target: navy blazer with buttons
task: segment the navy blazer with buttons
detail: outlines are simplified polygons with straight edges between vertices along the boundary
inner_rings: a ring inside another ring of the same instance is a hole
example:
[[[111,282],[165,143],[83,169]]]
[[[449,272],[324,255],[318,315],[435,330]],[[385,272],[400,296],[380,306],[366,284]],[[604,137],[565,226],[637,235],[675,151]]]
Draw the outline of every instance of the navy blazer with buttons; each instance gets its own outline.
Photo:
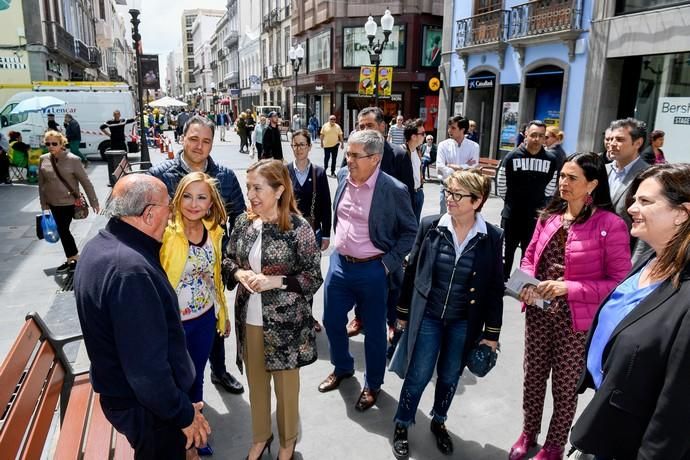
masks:
[[[571,433],[571,444],[584,452],[618,460],[639,459],[690,460],[690,395],[688,391],[690,383],[690,263],[680,273],[680,284],[676,288],[670,280],[663,282],[637,305],[615,328],[603,351],[602,362],[603,382],[573,427]],[[590,373],[586,368],[577,389],[581,393],[594,386]],[[597,312],[587,340],[586,355],[599,319]],[[643,268],[651,256],[634,265],[630,276]]]
[[[369,217],[369,233],[372,244],[384,253],[382,260],[388,271],[389,285],[393,287],[399,287],[403,278],[402,263],[414,244],[418,224],[411,205],[406,187],[402,183],[380,170],[374,189]],[[337,209],[346,186],[349,173],[348,168],[341,168],[338,173],[338,186],[335,194],[333,220],[333,234],[337,227]]]

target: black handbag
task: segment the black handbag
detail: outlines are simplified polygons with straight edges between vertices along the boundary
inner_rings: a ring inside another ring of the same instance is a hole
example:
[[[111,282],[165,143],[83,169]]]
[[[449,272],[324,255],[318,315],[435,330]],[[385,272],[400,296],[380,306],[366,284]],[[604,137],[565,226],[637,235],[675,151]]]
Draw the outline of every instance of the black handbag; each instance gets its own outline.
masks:
[[[42,222],[43,214],[38,214],[35,216],[36,224],[36,235],[39,240],[40,240],[44,239],[44,235],[43,231]]]
[[[479,344],[470,351],[467,361],[467,367],[476,377],[485,377],[495,365],[497,361],[498,352],[493,350],[489,345],[483,344]]]

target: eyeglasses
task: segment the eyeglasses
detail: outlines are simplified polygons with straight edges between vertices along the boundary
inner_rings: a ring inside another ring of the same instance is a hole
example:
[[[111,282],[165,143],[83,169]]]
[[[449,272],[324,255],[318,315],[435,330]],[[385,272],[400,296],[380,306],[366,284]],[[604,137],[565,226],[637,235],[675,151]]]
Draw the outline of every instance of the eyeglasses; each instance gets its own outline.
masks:
[[[370,157],[376,154],[363,154],[361,155],[347,151],[346,153],[345,151],[345,155],[347,158],[351,158],[356,160]]]
[[[426,134],[425,130],[420,132],[415,133],[418,135],[425,136]]]
[[[61,146],[61,143],[57,142],[45,142],[45,145],[49,147],[52,146]]]
[[[446,198],[446,199],[450,199],[449,198],[453,201],[460,202],[463,198],[467,197],[468,198],[475,198],[475,196],[471,194],[463,194],[458,192],[454,192],[444,187],[443,191]]]
[[[157,203],[147,203],[144,207],[142,211],[141,215],[144,215],[148,207],[160,207],[167,208],[170,213],[172,213],[174,209],[173,203],[171,202],[166,205]]]
[[[309,146],[309,144],[305,143],[301,143],[297,144],[292,144],[292,148],[295,149],[303,149]]]

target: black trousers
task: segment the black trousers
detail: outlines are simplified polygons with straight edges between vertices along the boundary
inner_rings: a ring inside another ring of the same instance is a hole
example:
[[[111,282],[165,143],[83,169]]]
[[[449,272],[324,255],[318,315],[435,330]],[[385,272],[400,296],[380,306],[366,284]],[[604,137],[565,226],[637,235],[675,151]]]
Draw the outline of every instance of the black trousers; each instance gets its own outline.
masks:
[[[79,251],[77,247],[73,236],[70,231],[70,226],[74,213],[74,205],[69,205],[65,206],[49,206],[56,223],[59,236],[66,257],[69,258],[77,255]]]
[[[0,151],[0,181],[8,181],[10,178],[9,169],[10,171],[10,163],[8,155],[4,151]]]
[[[224,343],[225,337],[216,333],[209,357],[209,362],[211,367],[211,371],[213,375],[220,377],[227,371],[225,361],[225,354]]]
[[[247,135],[240,132],[239,134],[240,138],[240,152],[242,152],[249,148],[248,147]]]
[[[263,149],[263,145],[264,144],[256,142],[255,144],[257,155],[257,159],[259,159],[262,157]]]
[[[135,452],[134,460],[184,460],[186,456],[185,444],[186,438],[180,429],[160,419],[141,406],[124,409],[113,409],[105,399],[101,404],[105,417],[117,431],[125,435]]]
[[[331,164],[331,173],[335,175],[337,155],[338,154],[339,144],[337,144],[331,147],[324,147],[324,170],[328,170],[329,160],[332,159]]]
[[[502,218],[501,225],[504,231],[504,278],[507,280],[510,276],[513,264],[516,249],[520,246],[523,257],[532,237],[537,222],[536,218],[514,218]]]

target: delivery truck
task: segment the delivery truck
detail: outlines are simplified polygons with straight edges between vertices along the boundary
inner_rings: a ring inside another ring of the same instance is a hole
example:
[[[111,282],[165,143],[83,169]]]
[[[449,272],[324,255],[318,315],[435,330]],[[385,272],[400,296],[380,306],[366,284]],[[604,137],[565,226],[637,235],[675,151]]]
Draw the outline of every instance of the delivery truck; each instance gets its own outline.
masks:
[[[16,131],[22,134],[23,141],[35,148],[42,146],[42,137],[47,128],[47,114],[54,114],[56,122],[64,130],[64,114],[71,114],[80,125],[81,131],[80,151],[87,155],[99,154],[105,160],[104,152],[110,148],[110,138],[100,131],[101,124],[113,118],[113,111],[119,110],[123,119],[136,119],[135,101],[128,84],[109,82],[34,82],[29,90],[15,93],[0,110],[0,131],[7,136],[10,131]],[[46,108],[40,111],[11,114],[17,103],[36,96],[52,96],[65,102],[63,106]],[[137,129],[138,123],[127,124],[125,131],[129,152],[139,152]]]

